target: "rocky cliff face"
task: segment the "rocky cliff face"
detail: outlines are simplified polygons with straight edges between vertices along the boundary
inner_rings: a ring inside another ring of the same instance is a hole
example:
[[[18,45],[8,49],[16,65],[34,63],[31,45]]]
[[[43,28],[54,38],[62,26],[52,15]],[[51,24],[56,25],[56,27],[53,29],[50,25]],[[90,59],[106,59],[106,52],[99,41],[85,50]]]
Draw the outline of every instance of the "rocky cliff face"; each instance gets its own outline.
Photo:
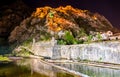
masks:
[[[53,37],[53,36],[57,39],[59,38],[54,36],[56,35],[54,34],[58,34],[63,31],[67,30],[71,32],[75,38],[79,37],[79,35],[81,32],[81,30],[83,30],[85,34],[89,35],[90,33],[90,31],[100,32],[113,31],[111,32],[115,33],[120,31],[118,30],[112,26],[110,22],[103,16],[97,13],[91,13],[91,12],[87,10],[83,10],[71,7],[72,6],[68,6],[64,7],[61,6],[57,8],[46,7],[36,8],[36,11],[33,12],[31,16],[23,20],[19,26],[15,27],[15,28],[11,33],[9,38],[9,42],[23,42],[25,40],[30,39],[34,37],[36,40],[40,40],[46,37],[43,36]]]
[[[17,26],[19,26],[21,21],[27,17],[29,17],[31,15],[32,9],[31,9],[27,6],[20,0],[15,0],[13,1],[14,0],[6,2],[7,5],[0,5],[0,37],[5,37],[9,36],[10,32]],[[5,4],[3,1],[1,4],[4,3]]]

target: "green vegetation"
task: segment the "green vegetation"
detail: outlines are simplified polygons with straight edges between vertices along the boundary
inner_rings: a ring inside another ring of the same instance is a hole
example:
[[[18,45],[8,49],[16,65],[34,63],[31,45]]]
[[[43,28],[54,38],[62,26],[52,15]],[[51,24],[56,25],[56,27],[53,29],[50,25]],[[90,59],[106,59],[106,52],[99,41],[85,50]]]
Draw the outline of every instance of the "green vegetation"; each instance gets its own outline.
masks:
[[[54,17],[54,12],[49,12],[49,17],[52,18]]]
[[[84,36],[88,36],[87,35],[84,29],[82,27],[79,31],[79,34],[78,32],[77,37],[79,37],[79,38]]]
[[[27,46],[30,45],[30,44],[33,40],[33,38],[30,38],[26,40],[22,43],[23,46]]]
[[[71,31],[65,31],[65,34],[62,38],[57,40],[57,44],[62,45],[67,45],[80,44],[87,43],[91,43],[91,42],[93,38],[93,36],[91,35],[87,35],[84,30],[85,29],[81,29],[77,35],[78,36],[74,37]],[[87,38],[87,40],[86,41],[82,40],[79,40],[79,38],[83,37],[86,36]],[[97,37],[100,41],[101,39],[101,37],[99,33],[97,36]]]
[[[78,56],[77,61],[80,62],[86,62],[87,63],[91,61],[87,59],[85,59],[81,60]]]
[[[101,37],[100,33],[97,34],[98,41],[101,41],[102,39],[102,35]]]
[[[61,40],[57,40],[57,44],[62,45],[66,45],[67,44],[65,40],[59,39]]]
[[[0,55],[0,61],[9,61],[11,60],[7,57],[3,57],[5,56]]]
[[[31,55],[35,55],[33,53],[24,48],[20,48],[22,49],[18,52],[16,51],[13,52],[14,56],[20,56],[29,57]]]
[[[62,39],[59,39],[57,43],[61,45],[65,45],[68,44],[66,45],[75,44],[77,43],[74,37],[70,31],[65,31],[65,34]]]
[[[78,56],[77,59],[78,62],[82,61]]]
[[[68,31],[65,31],[65,34],[62,39],[58,39],[57,42],[57,44],[62,45],[66,45],[79,44],[80,44],[84,42],[82,40],[78,40],[73,36],[72,32]]]
[[[46,41],[51,39],[52,37],[50,33],[44,32],[42,33],[41,34],[39,42],[40,41]]]
[[[81,61],[87,62],[91,62],[89,61],[91,60],[85,59]]]
[[[99,62],[97,63],[102,62],[103,58],[101,56],[97,62]]]
[[[77,41],[76,40],[70,31],[65,31],[64,39],[68,45],[73,44],[77,44]]]
[[[91,35],[89,35],[87,41],[87,43],[91,43],[93,36]]]

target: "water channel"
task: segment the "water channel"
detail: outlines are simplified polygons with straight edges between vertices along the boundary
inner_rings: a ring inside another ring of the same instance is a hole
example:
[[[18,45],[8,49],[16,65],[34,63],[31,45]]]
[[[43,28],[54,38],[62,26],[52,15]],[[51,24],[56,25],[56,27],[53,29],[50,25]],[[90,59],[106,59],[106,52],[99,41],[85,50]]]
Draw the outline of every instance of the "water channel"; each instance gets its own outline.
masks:
[[[80,72],[87,75],[91,77],[120,77],[120,70],[116,69],[105,68],[92,66],[80,64],[79,62],[79,64],[73,63],[60,63],[62,64],[59,63],[55,64],[69,69],[72,70],[77,71],[75,72]]]

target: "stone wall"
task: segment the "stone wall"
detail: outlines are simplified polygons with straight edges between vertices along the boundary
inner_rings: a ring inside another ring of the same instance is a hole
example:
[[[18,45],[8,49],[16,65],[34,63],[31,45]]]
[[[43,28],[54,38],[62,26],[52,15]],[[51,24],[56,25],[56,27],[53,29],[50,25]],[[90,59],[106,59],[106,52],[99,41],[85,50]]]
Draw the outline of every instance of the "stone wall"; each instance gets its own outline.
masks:
[[[72,45],[50,45],[50,44],[45,47],[40,47],[40,45],[38,49],[36,47],[37,51],[39,49],[39,52],[36,53],[39,55],[46,56],[51,58],[54,59],[66,59],[79,60],[83,60],[98,61],[111,63],[115,63],[120,64],[120,41],[111,41],[107,42],[103,42],[95,43],[88,44]]]
[[[51,42],[43,42],[45,43],[41,42],[40,43],[36,43],[33,47],[32,49],[34,54],[35,55],[40,56],[47,57],[51,58],[52,56],[53,48],[53,44],[52,46]]]
[[[52,40],[48,41],[44,41],[38,42],[37,43],[33,42],[32,49],[33,52],[31,52],[35,54],[33,55],[44,56],[42,57],[52,58],[54,45],[56,43],[56,39],[55,41],[53,37]]]

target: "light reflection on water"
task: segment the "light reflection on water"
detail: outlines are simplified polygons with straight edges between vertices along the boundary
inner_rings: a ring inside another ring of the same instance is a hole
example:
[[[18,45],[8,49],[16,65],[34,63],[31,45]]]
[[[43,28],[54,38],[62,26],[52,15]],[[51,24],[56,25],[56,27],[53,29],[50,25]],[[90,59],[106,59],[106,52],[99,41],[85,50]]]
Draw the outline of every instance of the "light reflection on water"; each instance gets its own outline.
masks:
[[[14,62],[8,63],[1,63],[0,61],[0,77],[79,77],[74,75],[73,75],[66,72],[62,70],[61,70],[49,65],[42,62],[38,59],[25,59],[21,60],[18,60]]]
[[[87,75],[91,77],[120,77],[120,70],[113,69],[105,68],[97,67],[84,65],[78,64],[73,64],[65,63],[67,64],[60,63],[62,64],[58,63],[56,65],[62,66],[75,71],[80,72]]]
[[[79,77],[59,69],[57,69],[57,68],[50,65],[46,64],[43,62],[42,62],[38,59],[25,59],[21,60],[18,60],[14,62],[6,63],[1,63],[0,61],[0,77]],[[74,71],[82,73],[87,75],[91,77],[120,77],[120,70],[111,69],[107,68],[103,68],[91,66],[84,65],[78,64],[72,64],[74,63],[70,64],[68,63],[66,64],[60,63],[56,63],[56,65],[62,66]]]

